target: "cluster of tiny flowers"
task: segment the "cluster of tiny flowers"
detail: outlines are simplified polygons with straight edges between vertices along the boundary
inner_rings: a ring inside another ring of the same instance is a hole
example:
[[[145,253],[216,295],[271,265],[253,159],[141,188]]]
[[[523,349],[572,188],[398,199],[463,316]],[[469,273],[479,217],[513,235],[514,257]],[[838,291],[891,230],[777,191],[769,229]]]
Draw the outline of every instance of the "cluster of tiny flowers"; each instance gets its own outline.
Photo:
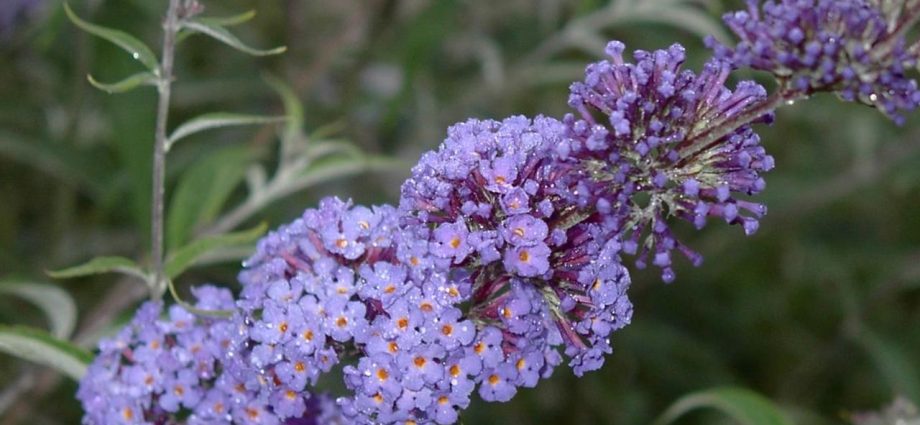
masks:
[[[750,125],[739,126],[726,135],[710,137],[708,133],[715,124],[729,121],[766,97],[764,88],[750,81],[740,82],[733,92],[724,86],[731,66],[722,60],[710,60],[699,75],[689,70],[681,70],[685,57],[684,49],[676,44],[665,50],[634,52],[636,63],[626,63],[623,58],[624,44],[613,40],[606,48],[610,59],[587,66],[585,80],[572,85],[569,103],[578,113],[564,118],[570,138],[556,147],[556,155],[562,159],[579,163],[585,171],[576,185],[582,203],[594,203],[602,213],[625,216],[623,252],[638,255],[637,266],[644,268],[648,260],[662,269],[662,277],[667,282],[674,280],[671,253],[676,248],[698,266],[702,257],[676,239],[667,221],[673,215],[702,228],[708,217],[720,218],[731,224],[741,224],[748,235],[758,229],[758,220],[766,211],[764,205],[740,199],[738,195],[755,195],[766,186],[760,175],[773,167],[773,158],[767,154]],[[766,113],[758,121],[770,121],[773,113]]]
[[[698,73],[683,69],[684,49],[678,44],[662,51],[635,51],[633,63],[623,58],[624,44],[615,41],[606,46],[609,59],[587,66],[585,80],[572,85],[568,104],[575,111],[562,119],[513,117],[500,121],[474,119],[452,126],[439,149],[425,154],[401,189],[399,206],[361,207],[332,197],[262,239],[241,273],[242,292],[235,302],[228,291],[207,287],[195,290],[201,310],[236,309],[232,319],[201,319],[176,306],[161,320],[161,303],[146,303],[129,326],[100,345],[101,352],[82,381],[78,395],[86,410],[86,424],[331,424],[453,424],[476,392],[485,401],[508,402],[520,388],[534,387],[566,360],[576,375],[600,368],[611,350],[610,335],[631,322],[630,277],[620,255],[635,255],[637,267],[658,266],[666,283],[675,279],[671,255],[676,249],[697,266],[703,258],[677,239],[668,222],[675,216],[701,229],[710,217],[741,226],[748,235],[756,232],[766,207],[749,199],[766,188],[762,175],[774,166],[750,125],[773,121],[772,108],[782,100],[824,90],[874,105],[890,116],[920,105],[917,83],[904,77],[904,70],[917,62],[905,45],[899,15],[871,7],[883,0],[784,0],[749,3],[748,11],[727,15],[726,22],[743,40],[732,49],[710,41],[717,54]],[[774,98],[761,85],[742,80],[732,91],[725,84],[731,70],[744,65],[774,73],[782,85]],[[349,394],[336,399],[312,394],[321,376],[339,365]]]
[[[767,1],[758,7],[759,1],[748,0],[748,10],[726,14],[724,20],[729,27],[741,40],[733,49],[722,45],[710,37],[706,42],[714,48],[716,56],[731,61],[734,65],[772,72],[790,90],[805,95],[820,91],[833,91],[849,102],[855,100],[874,106],[900,123],[904,120],[898,111],[910,111],[920,106],[920,92],[916,81],[905,76],[906,72],[917,65],[917,53],[906,48],[900,20],[889,20],[876,3],[870,0],[791,0]]]
[[[558,160],[553,154],[559,146],[566,144],[566,128],[558,119],[513,117],[503,121],[471,120],[451,127],[441,149],[424,155],[403,187],[400,206],[405,221],[433,227],[432,254],[473,271],[470,316],[479,323],[490,323],[503,330],[504,344],[513,355],[523,342],[528,350],[543,352],[549,365],[560,362],[554,346],[563,345],[576,375],[601,367],[604,354],[610,353],[609,334],[629,323],[632,307],[626,295],[631,280],[619,260],[621,220],[613,215],[596,212],[594,205],[582,205],[578,198],[578,186],[583,170],[579,164]]]
[[[393,238],[396,232],[394,210],[390,207],[367,208],[356,207],[334,198],[321,200],[319,208],[306,210],[302,217],[274,231],[260,241],[256,253],[244,264],[245,268],[239,277],[244,287],[238,302],[239,314],[233,319],[239,330],[228,355],[242,372],[239,378],[275,401],[273,412],[282,418],[299,417],[305,409],[304,400],[298,396],[339,362],[343,351],[351,351],[369,335],[371,322],[382,312],[380,303],[371,302],[370,296],[386,301],[407,291],[407,274],[405,268],[387,265],[386,259],[392,256]]]
[[[455,251],[472,242],[456,221],[432,228],[426,225],[395,226],[396,210],[386,207],[368,209],[330,198],[304,216],[264,238],[240,277],[245,287],[238,305],[243,313],[235,320],[241,330],[229,356],[247,366],[251,376],[242,379],[270,395],[302,391],[335,363],[344,362],[345,385],[354,394],[337,400],[346,416],[355,423],[456,423],[459,411],[469,405],[474,390],[486,401],[509,401],[520,387],[534,387],[540,379],[549,376],[562,359],[556,348],[566,338],[579,340],[581,351],[588,351],[582,335],[599,335],[592,354],[579,356],[578,368],[595,369],[610,346],[605,336],[628,321],[632,309],[624,294],[629,281],[624,268],[614,261],[608,266],[595,266],[597,276],[581,294],[548,304],[543,289],[518,276],[492,276],[486,268],[456,266],[474,251],[459,256]],[[566,330],[561,333],[553,311],[580,319],[576,322],[565,322]],[[587,317],[590,308],[599,313],[616,308],[617,315]],[[587,280],[587,266],[584,274],[569,278]],[[599,259],[615,260],[615,253]]]
[[[100,352],[81,381],[77,396],[83,403],[86,413],[83,422],[88,425],[133,424],[171,424],[183,421],[191,425],[246,424],[281,424],[272,414],[274,401],[254,393],[234,378],[225,361],[225,352],[231,346],[235,329],[234,324],[227,320],[199,318],[179,306],[170,306],[166,319],[160,318],[163,308],[161,302],[146,302],[138,311],[132,322],[114,337],[100,342]],[[336,423],[339,413],[330,398],[298,394],[312,407],[290,424]],[[197,308],[212,310],[232,308],[235,303],[229,290],[206,286],[193,291],[198,300]]]

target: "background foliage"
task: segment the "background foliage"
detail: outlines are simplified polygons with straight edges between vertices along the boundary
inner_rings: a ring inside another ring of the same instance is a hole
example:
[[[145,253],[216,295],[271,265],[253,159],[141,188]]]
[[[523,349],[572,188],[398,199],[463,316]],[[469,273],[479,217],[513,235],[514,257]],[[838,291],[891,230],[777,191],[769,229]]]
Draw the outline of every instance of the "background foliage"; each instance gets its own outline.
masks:
[[[920,120],[915,115],[900,129],[872,110],[822,97],[780,110],[776,126],[760,130],[779,167],[767,176],[766,200],[771,209],[755,237],[744,238],[740,229],[717,225],[687,237],[708,259],[701,268],[680,267],[676,285],[661,285],[655,272],[635,271],[632,295],[636,308],[633,324],[614,336],[615,353],[603,370],[577,380],[563,368],[550,380],[504,404],[475,403],[462,418],[466,424],[519,423],[648,424],[686,394],[723,386],[745,387],[771,399],[797,424],[847,423],[852,411],[873,410],[900,395],[920,402],[920,140]],[[348,168],[346,175],[289,195],[255,212],[235,230],[288,222],[321,197],[334,194],[366,204],[396,202],[399,184],[422,151],[438,146],[449,124],[471,117],[498,118],[513,114],[564,114],[568,83],[580,78],[585,64],[598,58],[608,38],[625,40],[629,48],[654,49],[678,41],[688,47],[689,62],[697,67],[708,55],[699,38],[706,33],[726,37],[717,17],[738,4],[713,0],[406,0],[268,1],[205,1],[209,15],[231,15],[255,8],[259,16],[233,31],[252,46],[289,46],[284,55],[255,59],[222,48],[206,37],[191,37],[179,47],[171,126],[211,110],[274,116],[286,114],[281,100],[263,76],[269,73],[290,86],[303,105],[305,144],[347,143],[359,149],[325,158],[327,170]],[[138,71],[136,63],[118,49],[71,26],[58,0],[15,0],[0,5],[0,9],[31,3],[33,7],[12,21],[0,19],[0,295],[0,320],[4,325],[32,325],[87,348],[124,321],[147,290],[118,275],[56,281],[44,274],[104,254],[143,260],[148,250],[150,171],[156,93],[149,88],[112,96],[93,89],[85,79],[90,71],[98,81],[113,81]],[[174,248],[205,230],[246,199],[247,188],[279,166],[278,123],[197,134],[173,149],[168,172],[168,244]],[[0,424],[77,423],[81,414],[73,382],[38,366],[3,355],[0,370]],[[70,4],[83,18],[124,30],[156,47],[164,0],[75,0]],[[201,282],[224,282],[233,288],[236,263],[199,267],[179,278],[180,291]],[[729,417],[701,410],[681,419],[682,423],[720,423]],[[372,157],[397,159],[398,166],[375,167],[353,166]],[[206,261],[237,260],[246,250],[218,252]],[[717,403],[738,393],[702,393]]]

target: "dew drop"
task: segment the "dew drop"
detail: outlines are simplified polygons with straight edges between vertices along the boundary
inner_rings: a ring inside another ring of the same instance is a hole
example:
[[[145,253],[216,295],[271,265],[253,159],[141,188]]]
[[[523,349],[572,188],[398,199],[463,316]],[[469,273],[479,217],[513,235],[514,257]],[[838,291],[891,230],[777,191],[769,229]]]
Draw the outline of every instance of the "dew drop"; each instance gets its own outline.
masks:
[[[136,52],[135,51],[132,55],[132,57],[136,60],[138,60],[140,58],[140,54]]]
[[[872,102],[877,102],[878,100],[878,95],[875,93],[871,93],[868,98]]]
[[[795,104],[795,100],[790,99],[785,102],[786,105],[791,106]]]

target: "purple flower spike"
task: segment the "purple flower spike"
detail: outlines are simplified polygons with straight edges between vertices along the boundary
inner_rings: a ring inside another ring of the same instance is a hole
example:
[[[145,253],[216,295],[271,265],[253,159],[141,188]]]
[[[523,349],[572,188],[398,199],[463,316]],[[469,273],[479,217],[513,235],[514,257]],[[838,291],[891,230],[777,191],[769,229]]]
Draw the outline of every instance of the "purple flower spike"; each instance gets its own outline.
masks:
[[[747,10],[725,14],[724,21],[741,40],[733,47],[727,47],[710,38],[706,41],[714,50],[717,57],[730,61],[737,67],[748,67],[773,73],[784,85],[784,89],[804,95],[822,91],[833,91],[846,101],[857,101],[873,106],[899,123],[904,122],[900,112],[908,112],[920,106],[920,93],[916,80],[906,77],[906,72],[916,66],[918,50],[911,52],[905,44],[904,35],[900,30],[905,13],[897,14],[900,19],[891,19],[880,9],[877,0],[773,0],[764,2],[749,0]]]
[[[746,209],[742,215],[737,207],[743,203],[749,206],[758,205],[737,198],[759,193],[765,186],[760,174],[773,168],[773,160],[760,145],[759,138],[749,125],[744,125],[715,141],[708,138],[708,124],[725,121],[745,112],[745,108],[767,98],[765,89],[753,82],[742,80],[733,91],[724,86],[730,70],[730,63],[720,60],[709,61],[699,75],[681,68],[685,57],[683,47],[675,44],[666,50],[634,52],[636,63],[627,63],[622,55],[624,45],[613,41],[608,49],[612,59],[587,66],[584,82],[572,84],[569,104],[578,111],[578,117],[570,115],[565,119],[571,138],[584,141],[567,153],[567,161],[577,160],[584,171],[577,180],[578,202],[597,205],[598,211],[616,220],[625,220],[624,251],[638,256],[637,265],[643,268],[649,261],[661,269],[664,281],[674,280],[670,251],[677,249],[697,264],[699,256],[676,239],[667,222],[670,216],[677,216],[701,228],[709,217],[719,217],[732,224],[741,224],[747,234],[756,229],[756,221],[762,215]],[[610,117],[609,122],[595,120],[598,113]],[[772,114],[766,114],[759,120],[769,120]]]

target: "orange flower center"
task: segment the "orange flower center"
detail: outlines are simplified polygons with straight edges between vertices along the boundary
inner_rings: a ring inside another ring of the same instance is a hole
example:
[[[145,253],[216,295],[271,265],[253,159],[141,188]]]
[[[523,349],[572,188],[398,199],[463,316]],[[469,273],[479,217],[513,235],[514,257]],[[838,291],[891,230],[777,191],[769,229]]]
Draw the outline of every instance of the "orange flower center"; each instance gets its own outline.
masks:
[[[427,362],[427,361],[424,357],[420,356],[416,357],[415,357],[413,361],[416,366],[416,367],[420,368],[424,367]]]
[[[380,381],[385,381],[388,379],[389,375],[388,371],[386,369],[380,368],[379,368],[376,373],[377,376]]]
[[[450,336],[451,335],[453,331],[453,327],[451,325],[447,324],[443,326],[441,330],[442,334],[446,336]]]
[[[245,412],[248,417],[252,420],[256,420],[259,416],[259,412],[257,409],[251,408],[244,408]]]
[[[516,362],[516,366],[518,370],[523,370],[526,366],[526,361],[522,358]]]
[[[522,250],[519,254],[519,260],[525,263],[529,262],[530,256],[528,251],[526,250]]]
[[[500,378],[497,375],[493,374],[494,375],[490,375],[488,379],[489,384],[494,386],[498,384],[500,382]]]

